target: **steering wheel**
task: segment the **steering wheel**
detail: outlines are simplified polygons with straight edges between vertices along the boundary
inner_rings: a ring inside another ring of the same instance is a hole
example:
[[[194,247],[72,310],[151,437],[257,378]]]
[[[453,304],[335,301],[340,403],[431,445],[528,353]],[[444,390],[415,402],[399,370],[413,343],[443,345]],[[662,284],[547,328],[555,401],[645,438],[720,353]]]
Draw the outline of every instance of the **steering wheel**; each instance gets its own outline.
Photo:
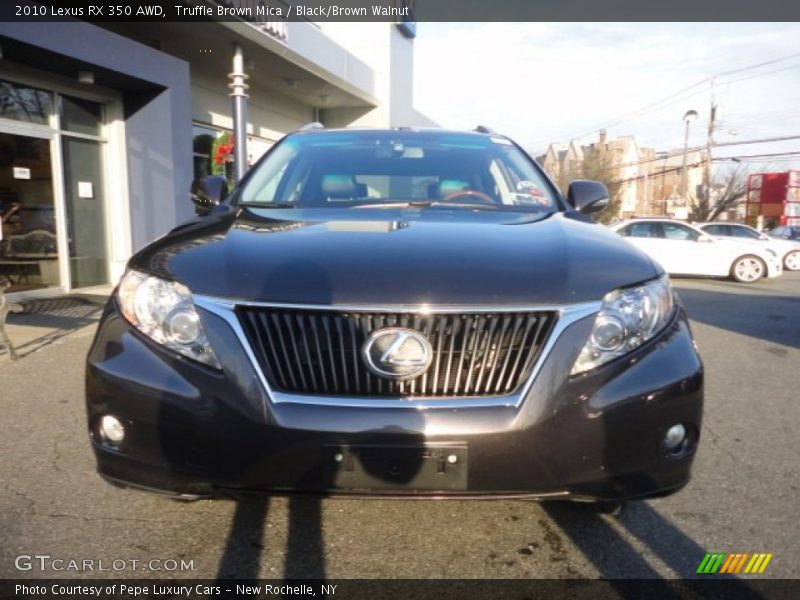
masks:
[[[482,202],[494,205],[497,203],[488,195],[482,192],[474,190],[458,190],[458,191],[451,193],[441,200],[443,202],[451,202],[460,197],[468,197],[473,198]]]

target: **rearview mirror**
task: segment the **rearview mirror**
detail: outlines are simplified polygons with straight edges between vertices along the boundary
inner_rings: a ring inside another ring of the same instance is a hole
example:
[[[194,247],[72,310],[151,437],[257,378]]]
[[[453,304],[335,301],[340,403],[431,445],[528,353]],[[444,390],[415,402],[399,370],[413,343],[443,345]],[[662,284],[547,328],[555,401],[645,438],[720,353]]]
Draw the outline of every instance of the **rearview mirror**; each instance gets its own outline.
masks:
[[[203,216],[210,214],[214,208],[222,203],[227,195],[228,191],[226,178],[220,176],[210,175],[194,181],[191,187],[191,199],[195,206],[195,210],[198,215]]]
[[[577,180],[571,183],[568,189],[567,196],[568,202],[579,212],[585,214],[599,213],[607,208],[609,204],[609,194],[607,188],[603,183],[595,181]]]

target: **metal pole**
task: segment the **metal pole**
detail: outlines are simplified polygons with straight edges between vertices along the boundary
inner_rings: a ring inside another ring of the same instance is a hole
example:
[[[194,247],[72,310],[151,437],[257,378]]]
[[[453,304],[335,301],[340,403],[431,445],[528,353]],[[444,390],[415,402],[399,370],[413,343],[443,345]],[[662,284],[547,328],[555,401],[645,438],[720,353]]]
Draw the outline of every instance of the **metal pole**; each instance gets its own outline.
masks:
[[[241,45],[234,45],[233,70],[228,76],[231,82],[228,86],[231,90],[229,96],[233,99],[234,145],[234,159],[236,179],[238,181],[242,179],[247,171],[248,167],[247,138],[247,95],[246,91],[249,87],[245,82],[249,77],[244,71],[244,59]]]
[[[687,190],[687,160],[688,148],[689,128],[690,120],[685,120],[685,135],[681,177],[681,196],[684,202],[688,205]]]
[[[714,141],[713,137],[715,128],[716,109],[714,89],[714,80],[712,77],[711,86],[711,102],[707,132],[706,149],[706,158],[704,167],[704,177],[703,186],[704,190],[703,199],[707,210],[711,211],[711,201],[710,197],[711,189],[711,158],[712,148]]]

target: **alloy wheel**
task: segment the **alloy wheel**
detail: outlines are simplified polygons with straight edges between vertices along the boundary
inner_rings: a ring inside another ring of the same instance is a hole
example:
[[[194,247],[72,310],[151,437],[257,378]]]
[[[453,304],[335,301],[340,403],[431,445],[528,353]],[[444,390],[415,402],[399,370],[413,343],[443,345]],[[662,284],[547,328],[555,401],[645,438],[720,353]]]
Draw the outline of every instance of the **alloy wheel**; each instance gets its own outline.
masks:
[[[784,265],[786,270],[792,271],[796,271],[800,270],[800,250],[796,250],[798,251],[793,251],[786,255],[784,259]]]
[[[734,267],[734,272],[738,280],[744,282],[755,282],[764,276],[765,267],[762,261],[755,257],[743,257],[737,261]]]

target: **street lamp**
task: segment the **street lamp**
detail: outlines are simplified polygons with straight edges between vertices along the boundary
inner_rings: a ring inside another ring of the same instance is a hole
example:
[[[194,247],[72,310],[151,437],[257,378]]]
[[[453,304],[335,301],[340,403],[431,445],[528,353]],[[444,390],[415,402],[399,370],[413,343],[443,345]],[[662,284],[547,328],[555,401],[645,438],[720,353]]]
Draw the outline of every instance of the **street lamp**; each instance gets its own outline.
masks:
[[[688,149],[689,129],[690,123],[698,117],[697,111],[693,110],[689,110],[683,115],[683,120],[685,123],[685,131],[683,157],[682,165],[681,186],[681,196],[685,204],[688,204],[687,183],[687,159]]]

